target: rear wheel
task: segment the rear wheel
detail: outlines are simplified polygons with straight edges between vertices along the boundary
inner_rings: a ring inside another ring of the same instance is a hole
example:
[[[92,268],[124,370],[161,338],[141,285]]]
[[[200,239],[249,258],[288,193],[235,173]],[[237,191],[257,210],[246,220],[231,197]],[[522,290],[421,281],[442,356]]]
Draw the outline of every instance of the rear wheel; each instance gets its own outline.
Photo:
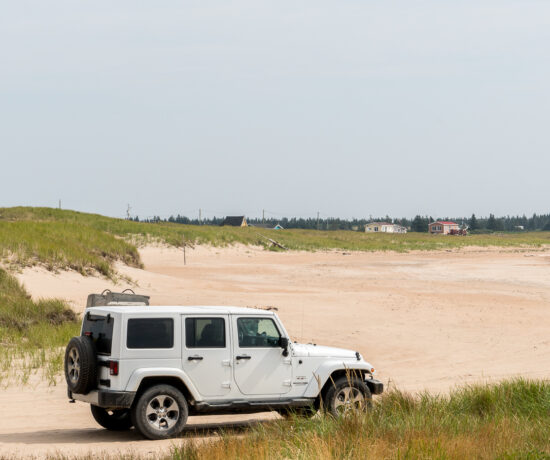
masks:
[[[93,416],[97,423],[108,430],[117,431],[122,431],[130,429],[133,425],[129,409],[122,409],[108,410],[104,408],[92,405],[91,406],[91,411]]]
[[[354,377],[341,377],[332,384],[326,393],[324,399],[324,409],[334,417],[338,417],[348,415],[356,411],[365,411],[372,405],[372,396],[370,391],[366,384],[361,379]]]
[[[146,390],[138,399],[131,412],[133,424],[142,435],[150,439],[165,439],[178,435],[183,429],[186,423],[188,416],[188,406],[184,396],[178,389],[169,385],[156,385]]]

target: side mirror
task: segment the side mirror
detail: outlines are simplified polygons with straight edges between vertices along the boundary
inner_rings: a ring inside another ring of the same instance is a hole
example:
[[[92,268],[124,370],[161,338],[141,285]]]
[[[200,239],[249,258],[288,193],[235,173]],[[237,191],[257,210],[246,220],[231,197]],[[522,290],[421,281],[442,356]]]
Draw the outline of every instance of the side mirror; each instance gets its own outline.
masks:
[[[284,350],[283,352],[283,356],[288,356],[288,349],[290,341],[289,340],[287,337],[280,337],[279,342],[280,347]]]

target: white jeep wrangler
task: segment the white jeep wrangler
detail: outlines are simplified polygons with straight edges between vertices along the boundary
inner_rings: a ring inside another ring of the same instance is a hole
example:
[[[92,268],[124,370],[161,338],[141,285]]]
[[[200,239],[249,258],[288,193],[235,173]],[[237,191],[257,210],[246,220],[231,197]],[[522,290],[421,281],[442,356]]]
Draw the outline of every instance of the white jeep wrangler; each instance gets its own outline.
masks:
[[[133,426],[149,439],[162,439],[181,434],[189,415],[220,413],[246,413],[275,410],[284,415],[293,412],[304,415],[313,414],[321,408],[335,416],[352,408],[366,408],[374,394],[382,394],[383,384],[373,378],[374,368],[355,351],[292,342],[276,314],[264,310],[232,307],[148,306],[102,306],[86,308],[80,336],[71,339],[66,349],[65,368],[69,399],[90,403],[93,416],[100,425],[111,430],[126,430]]]

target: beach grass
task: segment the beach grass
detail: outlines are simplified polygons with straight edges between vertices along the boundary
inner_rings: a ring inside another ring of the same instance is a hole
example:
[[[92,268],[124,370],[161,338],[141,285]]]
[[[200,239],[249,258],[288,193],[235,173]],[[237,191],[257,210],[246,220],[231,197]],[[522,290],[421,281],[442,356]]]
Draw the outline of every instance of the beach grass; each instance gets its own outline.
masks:
[[[52,384],[61,371],[63,358],[64,348],[71,337],[78,334],[80,324],[76,315],[64,301],[57,299],[40,299],[34,302],[28,293],[13,276],[0,268],[0,384],[8,384],[12,382],[25,384],[33,373],[38,373]]]
[[[219,428],[212,424],[210,429],[202,427],[197,432],[187,431],[182,438],[173,440],[169,454],[156,453],[155,458],[163,460],[324,460],[387,459],[391,460],[418,459],[462,460],[466,459],[533,460],[550,459],[550,381],[515,379],[492,384],[463,385],[444,395],[425,393],[414,395],[394,389],[378,398],[369,413],[356,413],[340,419],[318,415],[309,419],[296,416],[285,419],[256,423],[228,429]],[[72,457],[80,460],[113,458],[109,452]],[[118,454],[116,458],[127,459],[144,459],[150,457],[132,452]],[[49,458],[69,458],[58,455]]]
[[[74,222],[22,220],[12,221],[0,220],[0,256],[4,265],[22,267],[40,264],[51,270],[66,269],[75,270],[85,275],[95,272],[111,278],[114,274],[112,264],[115,260],[120,260],[128,265],[141,267],[141,263],[138,252],[135,246],[112,234],[92,227]]]
[[[427,393],[412,395],[394,389],[378,399],[368,414],[355,414],[338,420],[328,416],[318,416],[308,419],[298,417],[255,425],[244,432],[223,432],[218,439],[198,444],[184,441],[174,447],[169,458],[178,460],[267,459],[447,459],[550,459],[550,382],[518,379],[494,384],[459,387],[447,395],[434,395]]]

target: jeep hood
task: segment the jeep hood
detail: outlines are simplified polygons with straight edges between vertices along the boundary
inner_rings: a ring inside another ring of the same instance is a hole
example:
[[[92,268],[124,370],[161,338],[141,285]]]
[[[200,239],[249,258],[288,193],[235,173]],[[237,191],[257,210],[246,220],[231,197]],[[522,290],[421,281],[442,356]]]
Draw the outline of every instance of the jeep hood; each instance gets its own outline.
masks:
[[[344,349],[332,347],[314,345],[312,344],[307,344],[293,343],[292,346],[293,355],[297,357],[326,357],[347,358],[356,359],[356,352],[351,350]]]

